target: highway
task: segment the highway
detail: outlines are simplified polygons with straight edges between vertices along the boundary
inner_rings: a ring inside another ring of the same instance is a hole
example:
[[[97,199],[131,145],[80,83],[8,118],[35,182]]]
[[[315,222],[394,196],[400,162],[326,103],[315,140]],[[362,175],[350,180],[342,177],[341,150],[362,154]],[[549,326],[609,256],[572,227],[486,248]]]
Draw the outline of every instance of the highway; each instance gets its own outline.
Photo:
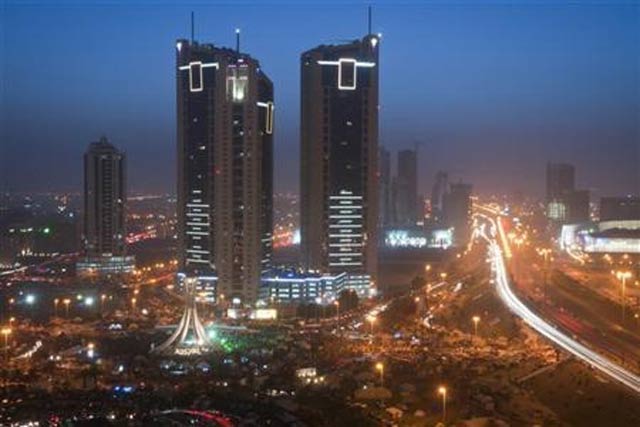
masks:
[[[492,264],[493,277],[498,295],[507,307],[535,330],[561,348],[605,374],[609,377],[625,385],[634,391],[640,394],[640,377],[592,350],[570,337],[547,322],[533,312],[524,304],[520,300],[512,290],[506,268],[503,252],[495,236],[498,229],[497,222],[488,216],[482,215],[492,224],[490,236],[484,227],[479,233],[488,241],[490,260]]]

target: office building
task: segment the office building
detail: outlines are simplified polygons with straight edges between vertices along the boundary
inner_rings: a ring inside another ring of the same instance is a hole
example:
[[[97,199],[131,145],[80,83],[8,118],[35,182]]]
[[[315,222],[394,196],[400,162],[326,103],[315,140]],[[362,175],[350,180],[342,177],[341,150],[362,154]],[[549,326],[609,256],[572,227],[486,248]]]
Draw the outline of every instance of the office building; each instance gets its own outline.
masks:
[[[453,244],[456,246],[462,246],[466,244],[469,239],[471,211],[472,206],[471,199],[472,185],[463,183],[456,183],[450,185],[449,191],[443,195],[443,221],[446,226],[453,228]]]
[[[575,190],[575,168],[573,165],[562,163],[548,163],[546,169],[546,195],[547,201],[559,198]]]
[[[449,183],[448,182],[448,174],[442,171],[438,171],[435,177],[435,181],[432,189],[431,200],[431,223],[438,224],[442,222],[443,204],[444,196],[448,190]]]
[[[590,193],[588,190],[576,190],[565,195],[564,198],[566,206],[566,215],[565,222],[570,223],[577,223],[589,221],[590,217],[589,213]]]
[[[640,220],[640,197],[626,196],[628,197],[604,197],[600,199],[600,212],[599,216],[601,221]]]
[[[575,185],[575,168],[573,165],[561,163],[548,163],[546,170],[546,205],[547,217],[556,223],[575,223],[589,221],[589,190],[576,190]]]
[[[398,154],[395,207],[395,214],[396,212],[395,224],[399,226],[411,226],[415,225],[418,217],[417,192],[417,152],[414,150],[401,150]]]
[[[180,277],[197,279],[197,288],[207,289],[218,298],[225,298],[237,305],[252,305],[256,300],[261,278],[270,268],[272,249],[272,221],[274,108],[273,87],[257,60],[239,50],[217,47],[188,40],[178,40],[176,46],[177,121],[178,159],[178,252]]]
[[[263,277],[259,300],[266,305],[273,303],[293,304],[314,303],[325,305],[337,300],[341,291],[345,289],[347,273],[341,273],[337,275],[333,275],[291,270],[279,270],[273,271],[270,277]],[[360,297],[368,297],[367,293],[368,289],[355,290]]]
[[[378,186],[378,103],[379,37],[369,34],[360,40],[338,45],[322,45],[301,54],[301,240],[303,261],[306,268],[332,274],[346,273],[355,282],[375,281],[377,268]]]
[[[92,142],[84,156],[84,189],[83,230],[82,241],[84,253],[77,263],[77,271],[79,275],[92,274],[103,275],[110,274],[131,273],[134,268],[134,258],[126,255],[126,168],[125,155],[108,142],[107,137],[103,137],[97,142]]]
[[[379,156],[379,223],[381,227],[385,227],[391,224],[392,220],[392,214],[391,173],[391,157],[390,152],[383,147],[380,147]]]

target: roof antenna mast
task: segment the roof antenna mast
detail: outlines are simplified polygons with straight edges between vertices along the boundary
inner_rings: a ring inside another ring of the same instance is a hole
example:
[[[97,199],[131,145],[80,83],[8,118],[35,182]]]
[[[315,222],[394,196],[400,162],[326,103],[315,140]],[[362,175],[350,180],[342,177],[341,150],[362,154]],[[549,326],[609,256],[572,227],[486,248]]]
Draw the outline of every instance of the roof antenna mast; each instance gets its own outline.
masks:
[[[194,13],[195,12],[191,11],[191,44],[193,44],[194,40]]]
[[[235,32],[236,36],[236,49],[237,53],[240,53],[240,32],[241,32],[239,28],[236,28]]]
[[[372,8],[370,4],[368,7],[368,33],[366,34],[370,35],[372,31]]]

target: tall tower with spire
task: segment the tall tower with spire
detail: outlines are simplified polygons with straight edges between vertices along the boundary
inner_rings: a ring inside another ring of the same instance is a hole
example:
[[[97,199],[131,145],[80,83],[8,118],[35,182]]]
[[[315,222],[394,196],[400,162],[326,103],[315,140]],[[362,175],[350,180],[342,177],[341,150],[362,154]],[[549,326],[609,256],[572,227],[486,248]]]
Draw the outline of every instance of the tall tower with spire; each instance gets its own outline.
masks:
[[[377,276],[378,177],[378,85],[380,36],[369,33],[362,39],[339,45],[321,45],[303,53],[301,57],[301,238],[303,262],[308,269],[338,274],[344,272],[348,273],[350,286],[363,296],[369,292]]]
[[[257,60],[239,50],[239,43],[232,49],[181,39],[176,44],[177,131],[178,185],[178,253],[180,278],[196,278],[199,288],[207,292],[210,299],[221,299],[241,305],[253,304],[256,300],[261,277],[271,266],[274,108],[273,86]]]

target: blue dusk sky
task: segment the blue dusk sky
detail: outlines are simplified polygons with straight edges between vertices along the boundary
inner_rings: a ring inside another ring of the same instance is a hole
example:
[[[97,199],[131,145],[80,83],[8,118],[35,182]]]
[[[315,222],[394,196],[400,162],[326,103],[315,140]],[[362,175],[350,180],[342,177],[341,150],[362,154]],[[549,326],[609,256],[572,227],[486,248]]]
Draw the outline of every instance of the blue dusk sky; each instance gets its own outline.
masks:
[[[577,165],[577,186],[591,190],[595,196],[640,192],[640,7],[637,2],[466,1],[402,2],[374,2],[373,31],[382,33],[380,68],[380,143],[394,151],[419,144],[420,191],[427,195],[437,170],[448,170],[452,178],[470,182],[482,194],[518,191],[542,196],[546,161],[566,161]],[[0,11],[1,108],[0,189],[15,191],[81,190],[82,155],[88,143],[104,135],[128,154],[130,191],[174,192],[176,140],[175,97],[175,39],[189,36],[191,10],[196,13],[196,40],[232,47],[235,27],[242,28],[242,50],[256,57],[274,82],[276,107],[276,190],[298,190],[299,103],[299,54],[314,46],[362,37],[366,32],[366,2],[255,2],[85,1],[4,1]]]

